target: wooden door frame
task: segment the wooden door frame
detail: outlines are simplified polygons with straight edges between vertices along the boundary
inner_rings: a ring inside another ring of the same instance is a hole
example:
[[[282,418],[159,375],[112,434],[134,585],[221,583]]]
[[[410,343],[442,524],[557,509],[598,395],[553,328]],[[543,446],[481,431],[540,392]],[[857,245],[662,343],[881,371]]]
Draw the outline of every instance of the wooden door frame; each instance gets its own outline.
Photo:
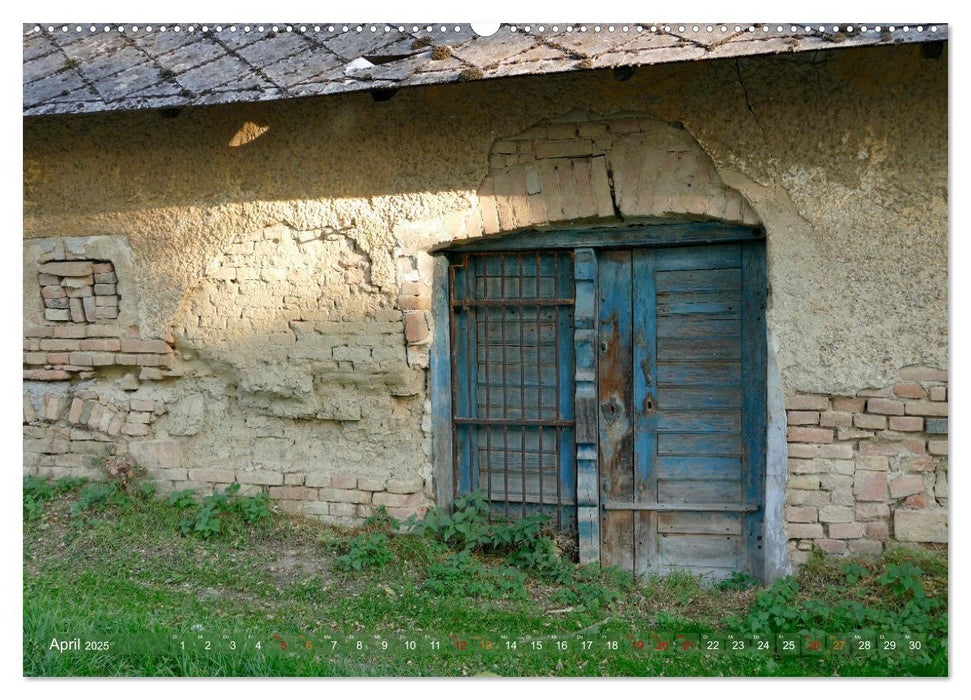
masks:
[[[570,248],[574,250],[575,307],[574,323],[577,513],[579,557],[581,563],[600,562],[600,519],[601,511],[598,454],[597,365],[596,343],[597,329],[597,278],[596,249],[618,247],[627,248],[693,246],[766,240],[765,229],[718,222],[698,223],[662,223],[628,226],[547,229],[519,231],[442,246],[432,252],[540,250]],[[452,482],[451,379],[451,350],[448,308],[449,298],[447,256],[435,255],[432,307],[435,327],[430,356],[430,385],[432,404],[433,467],[436,503],[441,507],[451,508],[455,495]],[[743,426],[743,435],[752,437],[761,452],[761,470],[743,487],[759,489],[765,497],[767,415],[766,376],[764,371],[756,375],[762,388],[757,388],[761,416]],[[760,269],[755,303],[762,304],[760,341],[762,367],[766,364],[765,308],[767,295],[764,248],[760,247]],[[764,543],[764,531],[755,531],[752,516],[745,536]],[[761,578],[763,569],[760,555],[759,562],[750,562],[748,568]],[[757,544],[757,552],[765,549]],[[754,437],[761,430],[761,439]]]

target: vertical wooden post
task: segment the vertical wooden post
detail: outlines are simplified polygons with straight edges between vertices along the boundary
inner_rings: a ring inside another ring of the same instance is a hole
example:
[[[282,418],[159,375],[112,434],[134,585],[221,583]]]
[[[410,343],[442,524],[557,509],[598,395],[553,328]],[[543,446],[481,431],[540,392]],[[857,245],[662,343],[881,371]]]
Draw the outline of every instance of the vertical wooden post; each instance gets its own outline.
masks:
[[[574,255],[575,301],[574,311],[576,456],[577,480],[577,513],[580,563],[600,562],[599,480],[597,459],[598,447],[596,368],[596,256],[591,248],[577,248]]]
[[[742,282],[742,375],[744,379],[742,410],[742,429],[745,461],[742,471],[742,502],[759,504],[759,510],[744,514],[742,535],[745,543],[744,571],[760,579],[764,577],[764,496],[766,453],[767,398],[766,391],[766,326],[765,313],[767,294],[765,247],[760,242],[742,246],[741,270]]]
[[[451,363],[448,262],[443,254],[434,259],[432,300],[434,325],[430,359],[430,382],[432,413],[433,473],[436,505],[450,510],[453,500],[453,456]]]

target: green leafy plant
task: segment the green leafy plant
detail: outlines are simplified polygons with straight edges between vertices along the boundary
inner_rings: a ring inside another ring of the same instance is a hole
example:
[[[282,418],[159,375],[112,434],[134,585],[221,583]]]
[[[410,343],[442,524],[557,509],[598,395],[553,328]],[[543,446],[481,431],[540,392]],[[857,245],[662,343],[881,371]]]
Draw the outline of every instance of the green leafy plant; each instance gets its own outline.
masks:
[[[188,512],[179,524],[179,529],[183,535],[194,534],[206,539],[234,529],[240,520],[250,526],[270,517],[268,494],[260,493],[250,496],[239,496],[240,484],[234,483],[203,498],[201,503],[197,504],[193,490],[185,490],[172,493],[168,498],[168,504]]]
[[[846,562],[840,567],[840,571],[844,576],[847,584],[853,586],[861,579],[869,575],[869,571],[858,563],[854,562]]]
[[[117,482],[104,482],[92,484],[80,492],[79,500],[71,505],[70,510],[72,516],[78,517],[89,511],[104,511],[108,506],[113,505],[121,506],[129,503],[129,498],[126,492],[121,488]]]
[[[237,510],[247,524],[252,525],[264,520],[270,516],[269,497],[267,493],[259,493],[251,496],[238,496],[233,500]]]
[[[741,572],[734,572],[728,577],[718,582],[715,586],[716,589],[723,591],[743,591],[758,587],[762,584],[758,579],[748,574]]]
[[[195,512],[182,520],[180,524],[180,530],[184,535],[196,534],[205,539],[221,532],[221,516],[231,510],[230,501],[232,497],[240,488],[240,484],[230,484],[221,492],[217,491],[203,499],[201,506]]]
[[[170,506],[181,509],[193,507],[197,505],[195,492],[192,488],[173,492],[168,497],[165,502]]]
[[[61,494],[76,490],[88,482],[87,477],[63,477],[53,482],[31,475],[23,477],[23,510],[25,519],[31,521],[40,518],[44,512],[44,506],[46,502]]]
[[[386,534],[378,532],[372,532],[359,535],[348,542],[347,551],[336,559],[336,568],[346,571],[359,571],[366,568],[379,568],[391,561],[393,555],[388,545],[388,538]]]
[[[422,589],[435,596],[449,596],[478,597],[492,599],[514,599],[521,600],[526,598],[526,574],[510,566],[488,567],[474,557],[469,550],[462,550],[450,556],[443,562],[431,564],[428,569],[429,577]]]
[[[364,530],[371,531],[394,531],[401,527],[401,522],[389,515],[385,506],[379,506],[372,515],[367,518],[362,526]],[[413,526],[417,518],[413,514],[406,523],[406,526]]]

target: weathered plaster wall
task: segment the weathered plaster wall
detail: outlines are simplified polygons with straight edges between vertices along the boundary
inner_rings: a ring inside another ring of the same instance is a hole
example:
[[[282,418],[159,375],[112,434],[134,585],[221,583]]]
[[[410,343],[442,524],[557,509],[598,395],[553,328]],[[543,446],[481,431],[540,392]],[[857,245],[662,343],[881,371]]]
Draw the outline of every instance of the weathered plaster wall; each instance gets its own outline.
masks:
[[[770,325],[777,339],[782,392],[842,396],[895,384],[906,366],[947,367],[946,254],[946,56],[929,60],[914,46],[640,68],[628,82],[601,72],[404,90],[385,103],[363,95],[187,110],[174,117],[154,112],[32,119],[25,122],[25,236],[31,240],[112,235],[128,242],[133,282],[120,310],[135,319],[121,328],[128,339],[173,341],[173,366],[133,372],[103,367],[81,387],[109,403],[125,396],[160,402],[150,438],[175,446],[156,467],[201,484],[230,480],[288,490],[273,494],[299,511],[311,502],[331,500],[324,514],[339,520],[366,514],[386,485],[391,507],[417,507],[432,492],[426,368],[433,321],[428,313],[432,247],[445,241],[564,219],[615,221],[617,212],[596,197],[589,212],[536,212],[520,218],[516,197],[535,195],[537,179],[502,179],[521,165],[502,144],[533,129],[611,117],[612,124],[635,121],[639,134],[609,133],[610,168],[579,170],[592,186],[605,177],[626,218],[674,214],[711,215],[701,200],[646,204],[660,176],[640,169],[650,148],[704,148],[707,180],[741,192],[734,220],[763,222],[769,236]],[[28,384],[26,390],[50,425],[65,419],[37,396],[78,392],[78,387]],[[58,453],[30,449],[28,466],[56,470]],[[38,303],[28,288],[25,244],[25,323],[30,337]],[[508,195],[505,222],[496,195]]]

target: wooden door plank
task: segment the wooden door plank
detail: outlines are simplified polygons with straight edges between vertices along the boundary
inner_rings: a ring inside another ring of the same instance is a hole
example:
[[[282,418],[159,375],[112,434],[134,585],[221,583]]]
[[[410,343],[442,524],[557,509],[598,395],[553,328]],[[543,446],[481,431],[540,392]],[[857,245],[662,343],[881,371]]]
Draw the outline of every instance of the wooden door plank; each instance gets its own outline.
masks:
[[[708,567],[737,569],[740,563],[741,537],[733,535],[676,534],[664,533],[659,539],[661,562],[669,566],[684,566],[704,568]]]
[[[658,481],[658,500],[663,503],[688,503],[701,504],[708,503],[741,504],[741,482],[737,480],[698,480],[666,479]]]
[[[660,512],[658,516],[658,531],[666,533],[741,535],[741,522],[739,514],[726,512],[709,512],[705,513],[693,512]]]
[[[741,270],[737,268],[700,270],[658,271],[656,277],[657,289],[659,293],[682,292],[689,291],[693,292],[704,291],[737,290],[741,288]]]
[[[685,387],[662,384],[658,389],[658,410],[678,410],[737,409],[742,407],[742,387]]]
[[[742,454],[741,437],[737,434],[705,434],[683,433],[659,433],[658,438],[658,455],[711,456],[737,456]]]
[[[599,325],[598,350],[599,452],[601,469],[602,501],[634,501],[632,409],[633,389],[631,381],[632,347],[632,262],[630,250],[610,250],[600,254],[598,275]],[[632,572],[634,548],[633,512],[604,512],[602,532],[602,554],[604,562]]]
[[[741,364],[737,361],[720,361],[716,362],[658,362],[657,379],[658,384],[689,386],[695,385],[718,386],[741,386]]]
[[[632,252],[632,294],[633,332],[632,353],[633,402],[631,409],[634,427],[634,501],[638,503],[657,503],[657,481],[656,472],[658,415],[656,382],[658,353],[656,308],[658,275],[655,270],[656,256],[653,250],[638,249]],[[638,511],[633,514],[635,535],[634,564],[635,571],[640,574],[651,574],[657,561],[657,513],[653,511]]]
[[[659,361],[695,360],[704,361],[739,360],[741,356],[741,341],[740,337],[726,338],[668,338],[659,338],[657,345],[657,353]]]
[[[657,460],[657,478],[662,479],[678,478],[689,479],[741,479],[741,457],[683,456],[659,456]]]
[[[723,410],[713,411],[691,410],[673,410],[671,411],[662,411],[657,414],[656,429],[660,431],[687,432],[738,432],[741,428],[742,419],[741,410]]]
[[[741,331],[741,322],[739,317],[723,317],[716,314],[710,315],[695,315],[665,316],[658,318],[657,333],[659,338],[727,337],[734,338],[740,337]]]
[[[701,247],[671,248],[658,251],[656,266],[658,271],[740,267],[740,250],[738,245],[732,244],[730,245],[712,245]]]

